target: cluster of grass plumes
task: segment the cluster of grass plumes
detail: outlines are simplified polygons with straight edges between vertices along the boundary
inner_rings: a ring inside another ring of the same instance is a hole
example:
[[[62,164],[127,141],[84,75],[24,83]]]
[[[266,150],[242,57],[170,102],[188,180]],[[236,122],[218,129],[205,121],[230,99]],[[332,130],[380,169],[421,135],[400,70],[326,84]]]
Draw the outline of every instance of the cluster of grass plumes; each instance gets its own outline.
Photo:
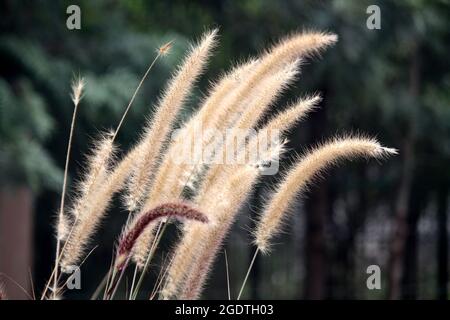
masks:
[[[61,297],[64,290],[64,276],[59,271],[73,265],[81,265],[92,247],[90,239],[99,227],[115,194],[122,191],[123,206],[128,210],[128,219],[119,237],[109,272],[96,291],[93,297],[114,298],[126,268],[134,262],[135,268],[133,280],[127,295],[131,300],[137,297],[145,275],[167,225],[175,220],[181,222],[180,236],[169,256],[171,261],[162,269],[151,298],[170,299],[198,299],[212,270],[211,267],[242,205],[268,165],[278,160],[285,151],[289,130],[318,106],[321,99],[319,94],[304,97],[276,113],[265,123],[261,122],[283,92],[294,83],[299,74],[302,62],[337,42],[337,35],[312,31],[293,34],[274,45],[260,56],[235,67],[212,84],[196,113],[181,126],[179,136],[169,139],[178,116],[196,81],[204,70],[209,57],[217,42],[217,30],[205,33],[199,42],[192,47],[175,73],[157,104],[153,118],[147,122],[137,143],[121,160],[116,157],[115,138],[140,87],[158,58],[169,52],[172,42],[162,46],[136,89],[115,131],[105,134],[96,144],[87,160],[86,171],[75,188],[75,196],[67,207],[65,203],[67,168],[69,163],[71,139],[84,82],[78,80],[73,87],[74,114],[69,139],[63,192],[57,225],[57,249],[53,274],[42,295],[42,299]],[[360,136],[348,136],[334,139],[298,157],[283,179],[273,189],[273,193],[264,207],[254,232],[256,252],[268,253],[271,239],[278,233],[295,198],[304,192],[313,179],[339,160],[359,157],[379,158],[396,152],[392,149],[384,148],[376,140]],[[198,128],[212,131],[217,135],[229,135],[232,139],[216,140],[216,136],[206,134],[192,140]],[[245,161],[229,163],[225,160],[231,149],[234,157]],[[200,150],[185,154],[186,148],[193,149],[195,144]],[[242,294],[251,264],[237,298]],[[242,139],[234,139],[242,131],[246,132]],[[262,138],[271,137],[270,144]]]

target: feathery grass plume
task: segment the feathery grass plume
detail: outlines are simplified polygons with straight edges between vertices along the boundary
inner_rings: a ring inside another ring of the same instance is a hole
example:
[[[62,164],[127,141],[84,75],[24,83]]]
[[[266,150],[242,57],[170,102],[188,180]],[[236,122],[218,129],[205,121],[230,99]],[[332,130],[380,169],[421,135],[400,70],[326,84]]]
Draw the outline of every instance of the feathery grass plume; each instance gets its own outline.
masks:
[[[233,126],[227,132],[226,142],[219,143],[214,143],[214,136],[210,135],[201,136],[202,142],[195,141],[192,143],[198,143],[200,147],[200,160],[193,165],[184,165],[181,171],[176,169],[169,174],[162,193],[167,197],[178,197],[185,186],[190,186],[192,181],[198,181],[202,175],[206,174],[210,170],[216,171],[222,168],[219,166],[208,166],[208,163],[224,163],[227,152],[235,147],[230,146],[235,142],[234,138],[244,130],[248,130],[254,126],[259,118],[268,107],[295,78],[298,73],[298,61],[288,64],[272,75],[262,80],[256,89],[254,94],[250,95],[249,100],[246,105],[246,109],[242,111],[237,120],[234,114],[229,113],[222,121],[222,125],[219,129],[222,134],[227,125]],[[214,132],[218,129],[214,128]],[[237,148],[241,147],[238,144]]]
[[[153,187],[156,184],[150,182],[153,177],[154,170],[158,168],[157,162],[159,161],[158,157],[162,151],[164,142],[167,138],[176,119],[177,113],[182,106],[194,84],[195,81],[202,72],[212,49],[214,48],[217,34],[217,29],[205,34],[197,46],[192,48],[190,52],[185,59],[182,66],[175,75],[169,84],[167,89],[163,97],[160,101],[156,113],[147,127],[141,141],[132,152],[136,153],[137,162],[133,168],[131,175],[127,183],[127,193],[124,198],[127,207],[130,212],[135,211],[139,206],[141,210],[134,219],[138,219],[143,214],[151,208],[156,203],[153,199],[151,190],[148,194],[149,187]],[[146,259],[146,254],[150,249],[150,243],[153,238],[153,229],[150,227],[145,229],[137,241],[136,250],[133,254],[133,259],[139,267],[143,267]],[[145,202],[145,198],[151,202]],[[160,168],[157,172],[161,172]]]
[[[337,36],[333,34],[329,34],[314,32],[304,32],[296,34],[281,41],[269,50],[258,60],[259,62],[255,67],[255,69],[248,78],[244,81],[236,92],[227,102],[227,108],[224,110],[218,110],[215,115],[218,121],[222,121],[224,113],[234,113],[239,110],[239,102],[243,100],[250,94],[254,93],[253,89],[265,78],[275,73],[288,64],[296,62],[301,63],[304,57],[317,53],[329,46],[333,44],[337,41]]]
[[[277,160],[281,154],[287,141],[283,137],[296,123],[302,119],[317,106],[321,99],[319,94],[313,96],[304,98],[299,100],[287,108],[283,112],[279,112],[268,121],[262,128],[258,130],[256,134],[249,137],[248,142],[238,150],[237,159],[241,159],[245,160],[245,163],[253,163],[260,166],[273,160]],[[270,146],[275,142],[276,146]]]
[[[106,187],[105,189],[111,191],[109,195],[105,193],[105,196],[111,196],[120,189],[124,178],[131,168],[130,158],[137,154],[140,148],[136,148],[131,152],[128,155],[116,169],[118,169],[106,180],[108,161],[112,162],[113,154],[113,143],[139,90],[149,73],[160,56],[168,54],[172,45],[172,41],[159,48],[158,53],[146,71],[133,94],[114,132],[109,134],[110,137],[102,139],[95,149],[93,154],[88,161],[88,168],[86,176],[77,186],[78,196],[74,202],[71,209],[72,217],[67,217],[61,216],[58,222],[58,241],[57,252],[59,252],[59,240],[66,240],[73,230],[68,227],[75,227],[79,220],[85,218],[79,214],[84,213],[89,211],[89,200],[94,199],[90,194],[95,192],[92,188],[102,187],[102,183],[106,181],[113,181],[115,185]],[[74,103],[78,103],[81,98],[81,94],[83,85],[78,84],[74,88],[72,98]],[[54,271],[55,287],[57,278],[57,270]],[[104,199],[108,204],[110,199]],[[53,292],[55,295],[55,288],[53,288]],[[96,215],[100,218],[100,214]]]
[[[64,270],[68,266],[77,264],[83,256],[87,245],[93,234],[97,229],[105,215],[107,209],[114,194],[122,188],[129,173],[131,168],[134,164],[134,158],[127,156],[112,170],[114,159],[114,148],[111,135],[104,137],[98,144],[96,151],[91,158],[87,177],[80,185],[80,196],[77,197],[73,209],[75,216],[75,221],[67,239],[61,262],[61,266]],[[104,150],[110,150],[109,155],[101,161],[99,154],[109,154]],[[97,172],[96,178],[94,182],[90,180],[93,171]],[[86,186],[94,184],[92,188],[86,189]],[[91,190],[87,193],[83,193],[83,191]],[[102,167],[96,168],[96,164]]]
[[[314,95],[305,97],[300,99],[286,108],[281,112],[278,113],[270,119],[264,126],[261,130],[271,131],[276,130],[280,131],[284,133],[290,129],[298,122],[302,120],[307,114],[315,109],[321,101],[321,97],[319,93]]]
[[[186,141],[191,142],[190,148],[193,149],[192,143],[200,143],[200,150],[203,150],[206,145],[211,142],[212,137],[201,136],[200,141],[194,136],[204,129],[209,130],[219,130],[216,123],[212,122],[214,115],[218,109],[222,109],[226,100],[245,78],[258,61],[252,60],[236,67],[230,72],[224,75],[218,83],[213,85],[209,95],[204,101],[202,105],[195,115],[190,118],[180,131],[178,136],[169,146],[166,156],[157,172],[153,185],[149,194],[150,199],[160,196],[165,196],[159,201],[167,201],[170,199],[179,197],[182,192],[187,179],[185,178],[193,176],[191,172],[195,170],[197,164],[192,164],[191,154],[186,154]],[[178,159],[178,163],[174,163],[174,159]]]
[[[280,69],[287,63],[292,63],[297,60],[301,63],[301,58],[316,53],[333,44],[337,41],[337,36],[333,34],[322,33],[318,32],[302,32],[294,35],[283,40],[277,45],[276,45],[259,59],[253,70],[245,79],[237,89],[226,99],[225,108],[218,108],[212,116],[211,123],[218,125],[210,128],[224,129],[230,125],[229,116],[241,113],[240,107],[249,96],[254,93],[255,87],[268,76]],[[166,184],[168,190],[177,189],[175,180],[175,184]],[[186,175],[191,177],[195,173],[189,172]],[[180,176],[177,170],[177,176]],[[185,173],[182,172],[181,176]]]
[[[272,51],[265,55],[261,61],[255,64],[255,67],[250,74],[226,99],[225,107],[212,114],[212,119],[209,121],[213,124],[220,124],[224,129],[224,115],[229,117],[229,114],[235,114],[240,112],[239,108],[242,101],[248,98],[249,92],[254,92],[254,90],[261,81],[275,73],[289,63],[294,63],[300,57],[316,51],[325,46],[330,44],[336,40],[335,36],[330,36],[321,34],[307,33],[290,39],[276,47]],[[149,248],[148,240],[152,238],[152,231],[149,227],[145,233],[137,241],[136,246]],[[154,186],[162,186],[166,185],[167,190],[171,190],[179,183],[171,184],[172,179],[166,180],[167,176],[160,173],[161,183],[154,183]],[[166,195],[166,192],[154,192],[150,191],[149,201],[155,201],[153,195]],[[229,125],[225,121],[225,127]],[[138,242],[142,242],[140,246]],[[277,56],[274,59],[273,55]]]
[[[204,100],[200,108],[188,121],[184,126],[184,129],[188,132],[192,132],[198,125],[210,128],[216,128],[216,124],[212,122],[214,115],[219,111],[217,110],[223,108],[227,98],[231,95],[233,91],[237,89],[253,70],[258,63],[258,60],[251,59],[246,62],[236,66],[230,71],[224,74],[217,83],[213,83],[208,96]]]
[[[281,94],[290,85],[295,81],[299,72],[301,59],[298,59],[293,62],[287,64],[280,68],[281,69],[265,79],[261,80],[261,85],[256,92],[250,95],[250,102],[240,116],[234,123],[230,123],[230,127],[240,129],[245,129],[247,130],[253,128],[270,106]]]
[[[253,89],[265,78],[275,73],[288,64],[297,61],[300,63],[304,57],[320,52],[323,49],[333,44],[337,41],[337,36],[333,34],[329,34],[314,32],[305,32],[296,34],[281,41],[265,53],[259,60],[253,71],[248,78],[244,81],[236,92],[226,103],[227,108],[223,110],[218,110],[215,115],[219,122],[223,119],[224,114],[230,113],[234,113],[239,110],[239,102],[244,100],[250,94],[254,93]]]
[[[114,158],[114,153],[113,136],[111,132],[102,133],[95,141],[90,155],[86,156],[86,171],[82,180],[77,183],[76,188],[76,196],[70,209],[70,212],[73,218],[77,220],[81,220],[90,219],[90,210],[98,200],[95,196],[95,193],[102,189],[109,173],[109,170]]]
[[[245,166],[237,170],[235,166],[235,174],[231,180],[218,183],[210,189],[213,196],[198,198],[196,202],[198,207],[203,212],[207,212],[209,217],[214,223],[207,226],[186,222],[185,232],[174,251],[172,261],[169,269],[167,273],[165,284],[160,294],[163,299],[172,299],[179,291],[180,287],[190,272],[192,272],[198,264],[198,258],[207,244],[203,241],[206,237],[208,230],[225,227],[224,213],[230,213],[241,204],[247,193],[244,190],[247,185],[249,190],[259,172],[255,167]]]
[[[298,65],[299,61],[295,61],[286,65],[273,75],[269,76],[261,82],[261,90],[256,92],[250,96],[250,100],[249,104],[236,121],[227,132],[227,136],[224,142],[216,147],[216,151],[212,153],[206,161],[215,164],[208,167],[201,163],[197,164],[197,168],[188,173],[191,176],[196,176],[203,172],[206,187],[210,184],[209,182],[217,176],[222,170],[223,166],[219,165],[225,162],[228,153],[232,151],[234,158],[239,150],[242,146],[241,144],[236,145],[235,137],[239,136],[243,130],[249,130],[255,126],[260,118],[268,107],[279,95],[295,78],[298,73]],[[202,169],[207,168],[206,171]]]
[[[381,146],[376,140],[362,137],[336,138],[325,144],[316,148],[299,159],[296,164],[287,174],[283,181],[276,187],[276,191],[272,196],[266,206],[262,214],[255,232],[255,243],[258,249],[264,253],[269,251],[269,241],[281,230],[282,222],[295,199],[308,185],[312,179],[316,177],[328,167],[335,164],[340,160],[361,157],[369,158],[371,157],[378,158],[398,153],[395,149],[386,148]]]
[[[126,204],[129,211],[133,212],[141,205],[145,198],[147,190],[151,183],[152,174],[157,165],[158,157],[162,151],[164,142],[167,138],[172,128],[179,110],[185,101],[197,78],[203,71],[211,51],[215,45],[217,30],[213,30],[205,34],[197,46],[193,47],[174,76],[169,83],[162,97],[159,101],[156,112],[152,117],[151,121],[147,124],[140,142],[142,146],[139,150],[141,154],[136,158],[136,162],[127,185],[127,192],[125,196]]]
[[[222,172],[217,172],[220,176],[215,179],[211,179],[207,188],[196,196],[194,202],[206,212],[209,212],[215,223],[207,228],[187,222],[184,229],[184,233],[175,250],[172,261],[161,296],[165,299],[169,299],[178,294],[183,294],[178,298],[191,298],[200,292],[207,275],[202,273],[208,272],[220,247],[234,220],[239,208],[247,197],[260,174],[259,168],[254,165],[222,165]],[[270,148],[279,148],[281,154],[283,147],[280,141],[280,145],[274,144]],[[258,159],[262,161],[269,161],[272,159]],[[268,150],[267,154],[271,155],[272,151]]]
[[[72,226],[73,222],[70,216],[66,215],[67,214],[63,214],[59,217],[57,225],[57,241],[61,242],[66,240],[70,232],[70,227]]]
[[[227,133],[225,141],[212,156],[212,163],[225,163],[227,155],[236,157],[238,151],[246,141],[237,138],[247,131],[247,138],[250,133],[250,130],[255,127],[260,118],[269,107],[289,84],[292,83],[298,73],[299,60],[289,63],[273,75],[261,81],[261,87],[255,93],[251,95],[251,99],[246,108],[233,123],[229,123],[229,129]],[[214,171],[220,170],[221,166],[212,166],[206,174],[215,175]]]
[[[131,257],[136,266],[139,270],[143,270],[146,264],[147,259],[151,252],[152,248],[153,241],[155,240],[156,224],[152,224],[145,228],[136,240],[131,253]]]
[[[296,34],[281,41],[265,53],[260,59],[253,72],[227,102],[227,108],[216,113],[216,120],[223,123],[223,112],[232,114],[239,113],[239,102],[245,99],[249,95],[253,98],[254,90],[256,86],[269,76],[290,64],[298,66],[303,60],[303,58],[319,52],[337,41],[337,36],[333,34],[320,33],[316,32],[305,32]],[[251,129],[254,118],[256,123],[265,110],[264,107],[260,109],[249,110],[243,114],[241,119],[237,118],[237,127],[242,128]],[[261,110],[257,116],[252,118],[252,111]],[[262,90],[265,91],[265,86],[262,86]],[[227,126],[232,125],[227,122]]]
[[[165,299],[169,299],[176,295],[181,285],[190,272],[195,272],[196,267],[203,266],[202,270],[206,272],[213,260],[219,247],[228,231],[240,206],[251,190],[252,186],[258,177],[260,172],[257,166],[251,165],[225,165],[221,168],[226,172],[223,176],[227,179],[212,179],[208,188],[204,188],[205,192],[199,192],[195,200],[199,207],[212,215],[217,222],[207,228],[186,222],[183,236],[175,250],[172,261],[161,296]],[[202,253],[208,256],[204,259],[198,258]],[[208,239],[199,242],[198,239]],[[270,159],[265,159],[265,161],[270,161]],[[210,242],[210,246],[205,244]],[[277,148],[276,145],[271,148]]]
[[[199,221],[205,223],[209,221],[206,216],[191,205],[184,203],[165,203],[150,210],[139,218],[129,229],[128,233],[123,233],[118,245],[117,254],[115,262],[116,268],[121,269],[128,258],[130,253],[132,250],[136,240],[149,225],[151,223],[163,217],[174,217],[180,220],[186,219]]]
[[[236,89],[251,70],[251,68],[257,64],[257,60],[251,60],[243,65],[235,67],[231,72],[227,74],[211,89],[211,93],[197,113],[183,126],[178,138],[170,144],[166,155],[156,173],[147,198],[147,202],[143,206],[143,211],[148,210],[159,203],[170,201],[180,198],[184,187],[186,183],[186,179],[180,180],[180,174],[192,176],[196,166],[190,164],[187,158],[185,163],[174,164],[173,159],[182,155],[185,144],[186,137],[193,137],[197,129],[215,129],[218,124],[211,121],[214,114],[217,108],[222,108],[220,105],[224,103],[226,98]],[[145,229],[141,236],[137,239],[135,247],[136,249],[133,253],[133,260],[138,267],[142,268],[151,249],[150,244],[154,238],[154,226]],[[208,143],[202,135],[201,150]]]
[[[68,219],[64,213],[65,199],[67,184],[68,169],[70,157],[72,142],[73,135],[78,107],[79,103],[83,96],[83,91],[85,84],[84,78],[79,77],[74,80],[71,87],[72,89],[71,97],[74,107],[71,124],[68,143],[66,155],[64,174],[63,181],[62,193],[61,197],[56,230],[56,236],[57,240],[55,260],[55,270],[53,280],[53,288],[56,289],[57,284],[59,259],[60,255],[60,251],[61,241],[67,237],[68,224]]]
[[[201,248],[195,248],[200,244],[194,240],[200,238],[202,234],[205,238],[206,231],[201,232],[202,226],[191,225],[188,221],[186,230],[190,233],[185,235],[179,245],[183,247],[176,250],[178,254],[174,254],[175,260],[169,272],[168,280],[163,290],[163,295],[168,299],[176,290],[176,283],[181,281],[176,278],[183,278],[183,271],[181,267],[187,263],[188,257],[192,259],[194,255],[190,253],[189,248],[201,251]],[[300,119],[320,101],[320,97],[318,95],[299,101],[276,116],[262,129],[271,130],[277,129],[283,132],[287,130]],[[228,207],[231,198],[223,195],[223,184],[217,181],[227,181],[227,177],[229,177],[236,173],[236,167],[226,166],[218,173],[222,173],[224,177],[212,180],[217,183],[215,188],[209,185],[204,189],[213,191],[199,194],[216,194],[202,200],[205,208],[210,208],[216,206],[221,203],[225,203]],[[215,255],[210,253],[216,251],[225,235],[228,229],[224,227],[221,237],[211,236],[211,240],[207,240],[213,244],[209,250],[205,250],[204,256],[209,252],[208,259],[200,259],[205,266],[202,270],[209,266]],[[143,242],[147,245],[143,247],[148,248],[154,233],[148,233],[151,235]],[[142,260],[139,265],[143,265],[145,262],[146,255],[142,255]],[[192,287],[195,282],[193,277],[189,276],[192,281],[188,284]],[[246,193],[237,191],[237,195],[241,197]],[[229,218],[230,225],[234,216],[231,214]],[[234,203],[240,203],[244,200],[235,200]],[[186,291],[192,293],[196,290],[190,289]],[[223,211],[228,211],[232,213],[234,209],[228,210],[223,209]],[[270,161],[270,159],[259,159],[263,161]],[[212,200],[213,203],[207,204],[208,200]],[[214,234],[218,234],[220,230],[218,229]],[[232,187],[231,190],[240,190]],[[184,260],[185,263],[176,262]],[[192,241],[185,241],[190,238]],[[249,181],[253,179],[243,179]],[[196,288],[197,291],[201,286]],[[274,145],[273,148],[278,149]]]
[[[261,164],[267,163],[275,159],[273,157],[279,157],[284,152],[285,140],[274,141],[273,145],[267,146],[260,146],[260,134],[267,134],[267,136],[272,137],[273,131],[278,130],[283,135],[309,112],[313,110],[321,100],[320,95],[315,95],[299,100],[269,120],[262,128],[258,130],[257,134],[251,137],[246,145],[238,150],[237,159],[245,159],[248,163],[253,164],[259,168],[262,168]],[[197,194],[206,194],[213,182],[219,180],[226,181],[230,176],[234,174],[234,170],[216,164],[214,167],[207,172],[197,188]],[[255,150],[260,150],[256,153],[257,157],[255,160],[251,155],[255,153]]]
[[[200,144],[201,158],[195,165],[181,165],[182,167],[170,173],[162,193],[168,197],[176,197],[180,195],[184,187],[192,185],[191,181],[198,181],[200,176],[207,174],[210,176],[215,176],[217,172],[221,170],[221,166],[216,165],[208,166],[208,163],[224,163],[226,154],[229,150],[234,149],[235,138],[243,130],[248,130],[254,127],[258,120],[264,112],[275,100],[281,93],[295,78],[298,73],[299,60],[287,64],[274,74],[267,77],[255,88],[254,93],[249,96],[249,101],[245,105],[246,109],[239,112],[237,119],[235,115],[231,113],[226,114],[220,123],[222,124],[218,129],[222,132],[230,125],[226,141],[211,146],[214,137],[208,136],[202,136]],[[213,128],[217,131],[217,125]],[[235,147],[240,148],[241,144]],[[204,149],[208,146],[208,150]]]
[[[163,56],[167,55],[170,51],[172,47],[174,40],[170,41],[159,48],[158,49],[158,54],[159,54]]]
[[[214,222],[206,228],[205,226],[188,223],[182,238],[179,242],[175,250],[171,266],[167,273],[166,281],[163,289],[160,295],[165,299],[169,299],[175,297],[184,298],[186,294],[189,297],[193,296],[193,291],[200,292],[208,275],[199,273],[208,273],[211,266],[224,239],[230,228],[238,210],[251,191],[260,173],[258,169],[252,166],[234,166],[234,170],[235,174],[227,181],[217,181],[210,189],[208,194],[199,195],[196,201],[199,208],[204,208],[209,214]],[[198,281],[197,286],[192,282]],[[195,287],[195,289],[186,289]]]
[[[222,123],[226,126],[233,125],[228,121],[223,121],[227,118],[223,115],[240,114],[239,106],[241,101],[245,100],[249,95],[253,98],[256,86],[262,81],[281,68],[285,67],[286,64],[293,63],[300,64],[303,57],[318,53],[325,48],[333,44],[337,41],[337,36],[333,34],[320,33],[316,32],[305,32],[296,34],[281,41],[260,58],[258,63],[255,67],[255,69],[227,101],[226,108],[217,110],[214,116],[216,122]],[[249,109],[241,119],[237,119],[239,128],[251,128],[252,120],[256,118],[255,123],[260,117],[252,117],[252,113]],[[262,107],[261,112],[259,116],[265,111]],[[194,174],[189,172],[188,177]],[[263,91],[265,86],[262,86]]]
[[[71,88],[72,88],[71,100],[72,99],[74,106],[78,106],[78,105],[81,100],[83,96],[84,86],[85,88],[85,83],[84,78],[80,77],[73,81]]]

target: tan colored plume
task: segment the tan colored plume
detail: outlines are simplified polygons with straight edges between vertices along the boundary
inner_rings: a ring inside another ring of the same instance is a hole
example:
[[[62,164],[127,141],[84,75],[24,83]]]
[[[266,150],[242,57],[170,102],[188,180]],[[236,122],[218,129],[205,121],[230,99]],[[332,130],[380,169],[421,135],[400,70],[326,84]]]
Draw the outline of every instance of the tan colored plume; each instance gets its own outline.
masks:
[[[336,138],[325,144],[316,148],[297,160],[295,165],[286,175],[285,179],[275,188],[276,192],[271,197],[265,207],[257,226],[255,233],[255,243],[258,249],[263,252],[267,252],[270,246],[269,242],[280,230],[284,219],[297,196],[304,190],[314,177],[316,177],[328,167],[335,164],[340,160],[360,157],[367,158],[378,158],[396,153],[395,149],[386,148],[381,146],[376,140],[360,137],[350,137],[346,138]]]
[[[163,146],[171,131],[179,111],[189,94],[196,80],[203,70],[214,46],[216,41],[217,29],[204,34],[198,45],[193,47],[172,79],[159,102],[155,113],[147,124],[144,130],[145,131],[139,143],[139,153],[135,160],[135,165],[127,185],[127,191],[125,197],[126,205],[129,211],[134,211],[141,206],[146,197],[151,181],[152,176],[159,160],[158,158],[163,151]]]

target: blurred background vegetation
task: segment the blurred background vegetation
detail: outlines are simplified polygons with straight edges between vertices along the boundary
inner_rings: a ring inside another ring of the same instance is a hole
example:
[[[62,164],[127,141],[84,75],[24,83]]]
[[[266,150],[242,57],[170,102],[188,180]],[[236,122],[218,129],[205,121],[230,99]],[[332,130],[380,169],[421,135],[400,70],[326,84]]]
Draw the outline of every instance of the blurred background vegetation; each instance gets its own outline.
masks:
[[[151,117],[151,106],[192,40],[208,28],[220,27],[220,46],[181,117],[187,118],[207,89],[209,82],[240,60],[258,53],[285,34],[304,29],[328,30],[339,34],[338,45],[303,66],[301,78],[278,105],[303,94],[319,91],[325,96],[321,108],[292,132],[290,142],[291,152],[301,152],[304,148],[336,133],[363,132],[377,137],[383,144],[400,149],[400,155],[385,162],[356,162],[331,171],[328,178],[317,183],[297,206],[284,235],[278,239],[272,256],[257,258],[245,298],[304,299],[382,299],[448,299],[449,270],[448,203],[450,180],[450,79],[448,55],[450,51],[450,4],[448,0],[325,1],[301,0],[196,1],[134,0],[70,1],[26,1],[3,0],[0,7],[0,270],[30,289],[29,272],[37,289],[42,288],[51,271],[55,244],[53,225],[61,190],[63,166],[72,110],[69,96],[71,79],[79,73],[87,78],[87,89],[77,120],[70,171],[71,183],[83,168],[83,156],[100,130],[115,127],[134,89],[159,46],[172,39],[176,41],[170,55],[160,60],[145,83],[118,138],[124,151],[134,142],[146,117]],[[225,246],[229,259],[232,294],[236,295],[253,252],[249,230],[258,208],[273,180],[269,178],[262,181],[246,205]],[[118,201],[94,242],[99,245],[82,268],[82,290],[67,292],[71,298],[88,298],[108,268],[114,241],[126,217]],[[224,256],[220,255],[203,298],[227,298]],[[366,268],[373,263],[381,267],[382,290],[368,290]],[[68,30],[66,8],[73,3],[81,7],[81,30]],[[381,8],[381,30],[368,30],[366,7],[375,3]],[[161,252],[166,255],[176,235],[175,227],[165,240]],[[6,279],[12,297],[23,297],[23,293]],[[146,283],[149,291],[158,268],[154,268]]]

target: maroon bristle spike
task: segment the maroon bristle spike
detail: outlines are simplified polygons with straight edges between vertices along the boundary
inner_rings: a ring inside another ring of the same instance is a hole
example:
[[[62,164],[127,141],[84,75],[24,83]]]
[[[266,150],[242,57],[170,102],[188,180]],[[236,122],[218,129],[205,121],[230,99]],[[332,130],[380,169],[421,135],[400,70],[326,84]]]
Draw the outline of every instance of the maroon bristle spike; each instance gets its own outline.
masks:
[[[136,241],[148,225],[158,219],[165,217],[174,217],[178,219],[182,219],[195,220],[200,222],[207,223],[208,219],[204,214],[186,203],[165,203],[154,208],[148,211],[135,223],[134,227],[125,234],[123,234],[119,243],[117,251],[117,257],[122,256],[128,257]],[[122,262],[121,265],[117,266],[120,270],[123,266]]]

